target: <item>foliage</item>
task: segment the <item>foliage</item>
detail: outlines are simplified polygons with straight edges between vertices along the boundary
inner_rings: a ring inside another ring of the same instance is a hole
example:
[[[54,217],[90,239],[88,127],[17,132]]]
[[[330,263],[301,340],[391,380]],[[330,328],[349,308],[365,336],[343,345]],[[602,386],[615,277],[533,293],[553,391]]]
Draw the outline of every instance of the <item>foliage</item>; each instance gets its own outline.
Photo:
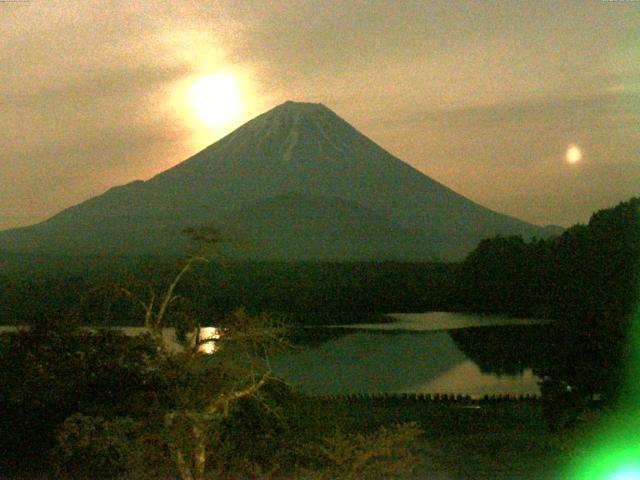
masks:
[[[42,408],[58,412],[47,427],[47,433],[55,437],[55,445],[48,458],[60,476],[75,478],[168,478],[178,476],[196,478],[284,478],[304,465],[307,473],[323,478],[366,472],[373,476],[375,472],[392,472],[400,469],[399,459],[410,460],[403,442],[416,429],[391,429],[356,437],[353,465],[346,458],[338,461],[336,446],[350,436],[327,437],[326,432],[338,426],[321,406],[296,393],[275,379],[269,379],[260,389],[244,395],[256,382],[247,374],[250,362],[231,369],[231,358],[245,358],[239,343],[245,338],[256,338],[256,329],[263,320],[248,317],[243,311],[224,323],[229,332],[234,331],[235,341],[226,341],[233,352],[226,351],[223,345],[213,357],[182,352],[153,356],[153,347],[135,361],[125,362],[127,355],[140,350],[137,341],[144,340],[154,344],[149,337],[138,339],[117,335],[110,339],[106,332],[100,336],[76,330],[49,330],[49,336],[59,340],[55,345],[62,357],[25,355],[36,363],[28,367],[37,370],[55,370],[50,362],[60,365],[70,386],[65,386],[62,378],[51,378],[49,385],[56,392]],[[73,368],[80,369],[65,352],[72,343],[75,348],[99,338],[124,355],[118,361],[129,370],[106,369],[103,362],[90,361],[102,382],[83,380]],[[108,393],[126,384],[120,376],[126,373],[151,388],[125,389],[126,395],[108,399]],[[197,455],[205,443],[205,468],[198,473]],[[320,474],[315,470],[327,468],[328,473]],[[319,449],[312,447],[316,443],[325,446]],[[38,383],[34,383],[34,393],[38,393]],[[14,429],[19,430],[25,426],[17,424]],[[240,395],[235,401],[230,394]]]
[[[56,446],[50,454],[57,471],[60,476],[76,478],[114,478],[121,475],[126,471],[127,459],[131,449],[131,437],[134,426],[134,420],[128,417],[120,417],[110,420],[97,416],[89,416],[79,413],[69,416],[58,429]]]
[[[91,415],[99,411],[103,415],[140,415],[156,387],[154,372],[148,368],[156,350],[149,336],[133,338],[111,331],[92,332],[78,329],[72,322],[61,321],[2,335],[0,343],[0,370],[3,380],[0,384],[0,406],[2,410],[0,434],[0,448],[4,453],[1,458],[0,472],[25,471],[37,466],[36,460],[55,443],[55,428],[76,411]]]
[[[332,435],[323,437],[319,443],[310,445],[308,453],[321,466],[309,471],[303,468],[301,473],[304,478],[321,480],[328,479],[353,480],[360,479],[378,479],[405,478],[410,472],[415,461],[410,447],[422,432],[415,423],[406,423],[387,428],[383,427],[370,434],[336,432]]]
[[[557,238],[527,242],[518,237],[486,239],[467,257],[461,268],[458,304],[467,310],[520,316],[552,318],[556,320],[548,342],[550,355],[536,367],[540,375],[569,385],[583,397],[599,391],[612,400],[619,392],[622,381],[622,361],[627,356],[629,327],[634,307],[638,299],[640,256],[640,198],[634,198],[613,208],[595,212],[587,225],[575,225]]]
[[[458,300],[464,307],[474,311],[586,321],[590,316],[618,320],[630,315],[638,293],[637,279],[640,256],[640,198],[634,198],[613,208],[595,212],[587,226],[577,225],[567,230],[561,236],[547,240],[536,240],[526,243],[519,237],[499,237],[483,240],[464,262],[460,274],[461,287]]]

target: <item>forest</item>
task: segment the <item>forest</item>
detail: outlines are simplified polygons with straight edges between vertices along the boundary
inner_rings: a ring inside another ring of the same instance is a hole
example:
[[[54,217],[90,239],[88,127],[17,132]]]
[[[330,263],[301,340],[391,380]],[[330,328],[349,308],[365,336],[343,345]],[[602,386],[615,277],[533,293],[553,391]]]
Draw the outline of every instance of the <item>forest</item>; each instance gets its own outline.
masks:
[[[501,237],[484,240],[464,261],[459,271],[455,306],[468,311],[554,319],[553,327],[550,331],[543,374],[559,379],[587,393],[605,393],[614,398],[623,382],[623,362],[629,355],[629,336],[634,310],[638,306],[640,251],[640,198],[634,198],[615,207],[595,212],[587,225],[575,225],[556,238],[526,242],[518,237]]]
[[[3,267],[0,284],[0,325],[30,325],[32,329],[0,335],[0,407],[4,413],[0,422],[1,475],[54,472],[53,476],[67,478],[179,476],[183,478],[294,478],[302,472],[312,478],[371,478],[406,473],[400,464],[413,454],[408,446],[421,432],[411,423],[362,428],[358,434],[345,433],[354,427],[336,410],[302,396],[269,375],[268,352],[287,340],[286,330],[301,324],[352,323],[362,321],[388,321],[382,314],[390,312],[444,310],[552,319],[553,323],[525,336],[520,329],[465,329],[451,334],[457,345],[484,370],[511,374],[523,367],[509,356],[514,344],[527,351],[528,365],[543,379],[542,392],[548,402],[562,397],[566,384],[579,399],[598,394],[611,406],[625,394],[624,362],[629,356],[631,322],[637,305],[640,252],[640,198],[594,213],[587,225],[577,225],[548,240],[499,237],[483,240],[462,263],[408,263],[235,263],[219,258],[207,263],[176,258],[64,259],[29,259],[2,253]],[[231,342],[223,342],[217,361],[205,361],[193,350],[194,332],[204,325],[223,325]],[[91,332],[78,328],[84,325],[147,325],[153,334],[133,339],[110,331]],[[172,325],[183,333],[184,353],[179,355],[165,351],[157,329]],[[339,456],[349,444],[351,458],[367,458],[359,464]]]

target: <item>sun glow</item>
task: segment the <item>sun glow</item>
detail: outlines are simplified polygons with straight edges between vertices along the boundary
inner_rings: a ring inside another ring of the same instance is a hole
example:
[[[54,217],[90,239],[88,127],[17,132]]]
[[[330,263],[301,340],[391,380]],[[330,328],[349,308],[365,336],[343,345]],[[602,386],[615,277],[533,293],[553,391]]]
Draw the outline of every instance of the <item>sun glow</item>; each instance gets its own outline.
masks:
[[[574,164],[579,162],[582,158],[582,153],[578,146],[574,145],[570,145],[567,150],[566,153],[566,161],[569,163]]]
[[[198,118],[208,126],[214,128],[223,127],[233,122],[242,112],[243,104],[236,77],[232,74],[224,72],[218,72],[205,75],[196,79],[188,90],[188,99]]]

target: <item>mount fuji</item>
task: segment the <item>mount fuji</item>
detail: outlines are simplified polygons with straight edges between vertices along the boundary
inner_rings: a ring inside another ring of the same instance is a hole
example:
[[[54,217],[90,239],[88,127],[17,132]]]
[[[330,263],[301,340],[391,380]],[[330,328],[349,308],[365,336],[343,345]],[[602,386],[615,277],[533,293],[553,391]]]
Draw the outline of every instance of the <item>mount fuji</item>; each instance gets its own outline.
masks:
[[[221,230],[226,250],[238,259],[297,261],[302,260],[348,261],[365,260],[404,260],[411,261],[460,258],[472,249],[481,239],[499,234],[546,237],[555,232],[488,209],[466,198],[418,171],[384,150],[322,104],[286,102],[255,118],[190,158],[146,181],[137,181],[117,187],[66,210],[39,224],[0,232],[0,249],[17,253],[134,255],[183,253],[186,241],[180,234],[185,227],[212,226]]]

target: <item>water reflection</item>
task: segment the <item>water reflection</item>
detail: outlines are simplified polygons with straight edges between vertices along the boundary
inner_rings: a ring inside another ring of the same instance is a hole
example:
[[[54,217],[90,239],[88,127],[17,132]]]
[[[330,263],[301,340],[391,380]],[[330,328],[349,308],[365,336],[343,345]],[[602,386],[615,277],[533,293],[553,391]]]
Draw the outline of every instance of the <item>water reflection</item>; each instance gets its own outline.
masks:
[[[510,325],[509,326],[487,327],[480,327],[450,330],[449,334],[458,348],[484,372],[499,375],[515,375],[522,374],[525,370],[540,369],[546,363],[547,353],[551,347],[549,343],[552,337],[549,332],[549,326],[545,325],[532,326]]]
[[[525,369],[515,375],[499,375],[487,374],[471,361],[466,361],[428,383],[417,387],[413,391],[417,393],[441,393],[445,392],[469,394],[472,398],[479,398],[485,396],[510,394],[511,395],[538,395],[540,391],[538,384],[539,379],[534,373],[532,369]]]
[[[215,327],[201,327],[192,331],[183,338],[188,339],[191,346],[197,346],[197,352],[204,354],[213,354],[221,348],[218,342],[221,337],[221,330]],[[178,334],[174,328],[168,327],[162,329],[163,335],[163,342],[171,351],[181,351],[183,348],[183,344],[180,340]],[[143,327],[123,327],[122,330],[128,335],[134,336],[146,333],[147,329]]]
[[[524,368],[513,375],[498,374],[484,371],[458,347],[447,331],[406,332],[362,331],[344,331],[342,336],[328,339],[325,343],[279,356],[272,360],[272,365],[276,373],[308,393],[317,394],[340,394],[378,392],[400,392],[465,394],[474,397],[496,394],[539,394],[537,379],[530,368]]]
[[[198,332],[198,352],[205,354],[212,354],[216,352],[219,348],[217,341],[221,338],[221,334],[218,328],[214,327],[201,327]]]

